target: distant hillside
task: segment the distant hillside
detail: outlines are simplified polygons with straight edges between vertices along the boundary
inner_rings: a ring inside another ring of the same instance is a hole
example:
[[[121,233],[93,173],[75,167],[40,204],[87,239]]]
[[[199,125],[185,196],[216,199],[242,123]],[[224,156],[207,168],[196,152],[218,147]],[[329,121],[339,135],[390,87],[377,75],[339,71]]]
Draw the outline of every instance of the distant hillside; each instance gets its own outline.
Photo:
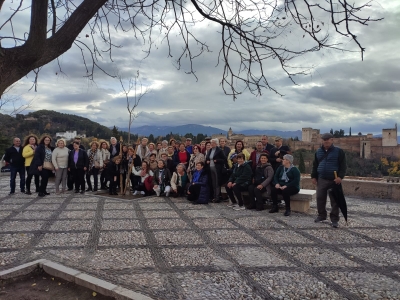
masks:
[[[132,128],[130,133],[137,134],[140,136],[148,136],[151,134],[156,137],[159,136],[165,136],[170,133],[175,134],[184,135],[188,133],[192,133],[193,135],[202,134],[209,136],[213,134],[225,134],[228,132],[221,129],[213,127],[194,124],[186,124],[188,125],[174,126],[141,126],[136,128]],[[118,128],[119,130],[124,131],[128,131],[128,128]]]
[[[40,110],[38,111],[32,112],[25,115],[18,115],[14,118],[7,115],[0,114],[0,130],[4,136],[18,136],[22,138],[30,133],[40,135],[44,133],[48,133],[54,135],[58,132],[63,132],[69,130],[75,130],[81,134],[85,134],[88,136],[108,137],[112,136],[112,131],[107,127],[83,117],[70,114],[66,114],[48,110]]]
[[[136,128],[132,128],[131,132],[140,136],[149,136],[151,133],[155,136],[164,136],[171,133],[174,134],[184,135],[188,133],[195,135],[199,134],[203,134],[209,136],[216,134],[227,134],[227,131],[219,128],[194,124],[185,124],[187,125],[175,126],[141,126]],[[238,134],[253,135],[261,135],[265,134],[273,136],[280,136],[284,138],[296,137],[301,138],[301,130],[295,131],[264,130],[245,130],[243,131],[233,131]],[[119,130],[124,131],[128,131],[128,128],[119,128]]]

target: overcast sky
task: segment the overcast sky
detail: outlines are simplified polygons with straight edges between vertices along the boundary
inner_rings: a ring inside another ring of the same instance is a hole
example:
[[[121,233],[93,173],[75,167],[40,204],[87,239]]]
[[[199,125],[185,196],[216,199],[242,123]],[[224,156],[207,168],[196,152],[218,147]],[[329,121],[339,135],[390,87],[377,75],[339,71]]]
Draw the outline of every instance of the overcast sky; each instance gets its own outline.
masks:
[[[246,92],[233,101],[232,97],[224,95],[220,83],[223,69],[217,66],[220,43],[219,28],[212,24],[195,25],[196,35],[206,41],[212,52],[204,54],[195,60],[194,66],[198,80],[192,75],[186,74],[187,69],[177,70],[174,58],[168,58],[167,45],[158,36],[155,40],[156,46],[149,57],[145,59],[139,42],[129,33],[114,33],[114,42],[124,47],[114,50],[112,64],[106,57],[99,63],[110,73],[120,73],[126,80],[140,70],[143,85],[151,88],[151,92],[144,96],[138,108],[139,115],[132,127],[146,125],[171,126],[191,123],[217,127],[226,130],[230,127],[235,131],[250,129],[298,130],[304,127],[319,128],[323,131],[342,128],[347,134],[350,126],[353,133],[381,133],[381,129],[394,127],[400,116],[400,0],[387,0],[372,3],[373,7],[366,12],[369,16],[386,18],[356,31],[358,39],[366,49],[363,62],[359,53],[325,50],[302,57],[294,62],[299,66],[313,66],[309,75],[296,77],[297,86],[293,84],[277,65],[267,63],[265,67],[269,83],[285,96],[280,96],[265,89],[262,96],[256,97]],[[95,71],[95,82],[84,79],[85,70],[78,47],[73,47],[59,59],[64,74],[60,74],[57,63],[53,61],[40,71],[38,92],[28,91],[32,84],[33,73],[21,80],[12,91],[26,100],[34,99],[33,110],[49,109],[83,116],[107,126],[128,127],[128,114],[119,81],[106,76],[99,71]],[[28,12],[21,14],[15,24],[17,32],[25,32],[29,23]],[[282,37],[282,43],[302,43],[301,38],[294,36]],[[352,43],[332,36],[333,40],[343,42],[345,47],[355,49]],[[6,0],[0,20],[4,18],[11,3]],[[180,47],[180,40],[173,41],[173,47]]]

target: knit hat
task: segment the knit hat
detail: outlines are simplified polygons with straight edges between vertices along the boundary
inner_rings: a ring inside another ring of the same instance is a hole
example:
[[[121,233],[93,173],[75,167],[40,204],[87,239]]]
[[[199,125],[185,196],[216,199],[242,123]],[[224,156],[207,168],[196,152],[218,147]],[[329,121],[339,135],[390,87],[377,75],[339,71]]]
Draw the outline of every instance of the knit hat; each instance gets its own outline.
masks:
[[[237,157],[238,154],[237,153],[233,153],[230,157],[231,161],[232,160]]]
[[[289,161],[290,161],[291,164],[293,164],[293,160],[294,160],[293,156],[289,154],[287,154],[283,156],[283,158]]]

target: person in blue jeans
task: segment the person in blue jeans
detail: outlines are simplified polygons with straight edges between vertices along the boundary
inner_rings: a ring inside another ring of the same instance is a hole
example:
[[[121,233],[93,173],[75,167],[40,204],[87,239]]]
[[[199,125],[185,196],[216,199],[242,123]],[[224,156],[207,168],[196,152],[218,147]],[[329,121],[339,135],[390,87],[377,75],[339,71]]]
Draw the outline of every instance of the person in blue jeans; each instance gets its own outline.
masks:
[[[20,189],[22,193],[25,193],[25,168],[24,164],[25,160],[22,154],[23,149],[21,146],[21,142],[20,138],[16,137],[13,140],[13,146],[7,149],[6,151],[4,160],[10,164],[10,191],[9,195],[15,194],[16,182],[16,176],[18,172],[20,179]]]

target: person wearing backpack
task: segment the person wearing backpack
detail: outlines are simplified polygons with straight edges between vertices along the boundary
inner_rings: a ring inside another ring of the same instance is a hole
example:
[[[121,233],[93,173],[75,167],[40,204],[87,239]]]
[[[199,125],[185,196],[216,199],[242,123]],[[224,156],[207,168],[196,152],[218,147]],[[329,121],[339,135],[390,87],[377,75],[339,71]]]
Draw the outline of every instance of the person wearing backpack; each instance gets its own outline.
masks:
[[[327,220],[327,215],[326,206],[328,190],[333,188],[337,184],[341,184],[346,172],[347,167],[345,154],[343,150],[333,145],[333,135],[329,133],[326,133],[321,136],[322,142],[322,146],[316,151],[311,175],[312,183],[317,186],[317,204],[318,216],[314,221],[317,223]],[[330,197],[331,205],[331,210],[330,217],[332,227],[337,228],[339,220],[339,208],[335,199]],[[335,178],[335,170],[337,173],[337,178]]]
[[[269,195],[271,195],[271,183],[273,179],[274,175],[274,171],[271,165],[268,161],[268,153],[261,153],[259,158],[259,162],[256,167],[254,174],[253,182],[248,188],[249,196],[248,201],[246,201],[245,205],[247,209],[255,209],[258,211],[264,210],[264,203],[262,195],[265,191]]]

